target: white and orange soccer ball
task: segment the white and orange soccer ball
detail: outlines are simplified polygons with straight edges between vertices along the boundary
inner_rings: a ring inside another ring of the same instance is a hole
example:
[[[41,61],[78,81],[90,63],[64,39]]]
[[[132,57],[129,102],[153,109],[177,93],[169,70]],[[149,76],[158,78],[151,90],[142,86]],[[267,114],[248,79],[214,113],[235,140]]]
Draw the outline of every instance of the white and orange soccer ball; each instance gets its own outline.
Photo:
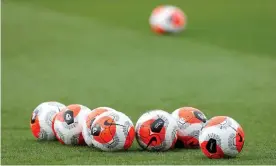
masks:
[[[199,140],[198,142],[199,135],[207,120],[206,116],[199,110],[195,108],[191,107],[183,107],[176,110],[172,113],[172,115],[176,120],[179,128],[178,135],[178,142],[186,148],[198,148],[199,146]]]
[[[245,138],[244,137],[244,132],[241,126],[233,119],[229,117],[225,116],[216,116],[209,120],[206,125],[201,132],[199,138],[200,146],[203,153],[209,158],[225,158],[234,157],[241,152],[241,151],[243,147]]]
[[[59,141],[63,144],[72,145],[84,145],[85,143],[82,134],[82,127],[86,117],[91,111],[88,107],[81,105],[77,104],[73,104],[66,107],[60,112],[58,113],[54,119],[53,126],[53,128],[55,135]]]
[[[173,148],[177,140],[177,136],[178,126],[176,120],[168,113],[162,110],[153,110],[143,114],[137,121],[135,131],[136,129],[136,138],[138,142],[138,143],[143,149],[151,151],[165,151],[170,149]]]
[[[174,6],[168,5],[162,5],[164,6],[159,6],[157,7],[153,10],[149,19],[149,22],[152,30],[157,33],[159,34],[172,33],[176,33],[180,32],[184,29],[187,24],[187,20],[186,16],[183,11],[179,8]]]
[[[44,102],[38,105],[34,110],[31,117],[30,125],[33,135],[39,140],[55,140],[55,138],[54,134],[52,130],[52,122],[55,115],[56,114],[62,109],[65,108],[65,105],[58,102],[57,102],[51,101],[53,102]]]
[[[135,137],[135,132],[133,124],[129,117],[122,113],[117,111],[107,111],[96,117],[91,126],[92,144],[97,148],[103,151],[115,151],[126,150],[130,148],[132,144]]]
[[[91,127],[92,124],[96,118],[97,117],[105,112],[112,111],[110,112],[115,112],[117,111],[109,107],[99,107],[94,109],[93,109],[87,116],[85,120],[85,123],[83,124],[82,133],[85,142],[88,146],[93,147],[92,138],[93,140],[92,136],[93,138]]]

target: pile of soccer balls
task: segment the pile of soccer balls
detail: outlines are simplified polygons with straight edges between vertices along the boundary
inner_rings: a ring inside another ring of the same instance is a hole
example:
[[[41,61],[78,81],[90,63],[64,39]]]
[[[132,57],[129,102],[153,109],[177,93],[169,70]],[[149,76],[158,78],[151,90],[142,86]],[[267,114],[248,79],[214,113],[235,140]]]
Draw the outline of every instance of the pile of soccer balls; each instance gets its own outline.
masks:
[[[195,148],[200,148],[205,155],[210,158],[217,158],[234,157],[241,151],[244,143],[244,133],[241,127],[236,121],[229,117],[225,116],[217,116],[207,120],[206,116],[198,109],[190,107],[185,107],[177,109],[171,114],[162,110],[154,110],[144,113],[138,120],[135,128],[129,117],[123,113],[108,107],[99,107],[92,110],[85,106],[77,104],[66,106],[58,102],[44,102],[37,106],[33,112],[30,124],[33,135],[39,140],[53,140],[57,139],[60,143],[68,145],[85,145],[105,151],[113,151],[126,150],[130,148],[136,135],[137,141],[141,148],[150,151],[165,151],[176,147]]]

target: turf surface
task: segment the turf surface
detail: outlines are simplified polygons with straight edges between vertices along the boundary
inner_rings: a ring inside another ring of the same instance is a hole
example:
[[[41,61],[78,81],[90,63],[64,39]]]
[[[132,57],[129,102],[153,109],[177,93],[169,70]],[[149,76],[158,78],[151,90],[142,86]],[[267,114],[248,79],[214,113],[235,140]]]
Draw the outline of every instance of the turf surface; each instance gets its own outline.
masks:
[[[172,0],[168,1],[146,0],[133,1],[123,0],[114,1],[100,0],[5,0],[2,3],[2,66],[1,153],[2,164],[276,164],[276,154],[275,112],[276,104],[276,52],[275,48],[276,38],[276,21],[275,0],[233,0],[229,1],[213,0]],[[129,115],[134,123],[144,111],[159,108],[170,112],[179,107],[188,105],[199,108],[209,117],[217,115],[228,115],[237,120],[245,130],[246,142],[242,152],[236,159],[211,160],[204,157],[200,150],[176,150],[160,153],[141,152],[136,142],[128,152],[106,153],[85,147],[64,146],[56,142],[39,142],[35,141],[29,128],[29,122],[32,110],[40,103],[49,100],[56,100],[66,104],[79,103],[94,108],[100,106],[110,106]],[[166,3],[174,4],[184,9],[189,19],[187,30],[179,36],[157,36],[150,32],[148,25],[148,16],[153,7]]]

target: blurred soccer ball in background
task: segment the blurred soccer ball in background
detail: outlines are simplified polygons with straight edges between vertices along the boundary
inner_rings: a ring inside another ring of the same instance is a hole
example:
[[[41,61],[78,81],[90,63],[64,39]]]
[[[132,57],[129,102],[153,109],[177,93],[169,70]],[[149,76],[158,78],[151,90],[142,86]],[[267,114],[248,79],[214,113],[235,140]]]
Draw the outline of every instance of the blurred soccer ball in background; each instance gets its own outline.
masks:
[[[244,132],[241,126],[233,119],[229,117],[225,116],[216,116],[209,120],[206,125],[202,130],[199,137],[200,146],[203,153],[209,158],[221,158],[234,157],[239,153],[240,153],[243,147],[244,143]]]
[[[177,33],[182,31],[185,27],[187,23],[187,19],[186,16],[183,11],[179,8],[174,6],[169,5],[165,5],[163,6],[159,6],[157,7],[153,10],[149,19],[149,22],[152,30],[157,33],[159,34],[172,33]]]
[[[39,140],[55,140],[55,138],[54,134],[52,130],[52,122],[55,115],[57,113],[64,108],[65,108],[65,105],[58,102],[57,102],[51,101],[53,102],[44,102],[38,105],[34,110],[31,117],[30,125],[33,135]]]
[[[144,113],[138,120],[136,126],[136,138],[140,146],[144,149],[152,151],[165,151],[171,149],[169,148],[173,148],[177,140],[177,132],[178,128],[176,120],[168,113],[162,110],[154,110]]]
[[[103,151],[115,151],[126,150],[131,147],[132,144],[135,137],[135,132],[133,124],[129,117],[122,113],[117,111],[107,111],[96,117],[91,126],[92,143],[95,147]]]
[[[178,135],[178,140],[177,145],[180,145],[185,147],[186,148],[198,148],[199,146],[199,142],[198,140],[200,132],[204,126],[207,120],[206,116],[199,110],[195,108],[191,107],[183,107],[176,110],[172,113],[172,115],[176,120],[179,128]]]

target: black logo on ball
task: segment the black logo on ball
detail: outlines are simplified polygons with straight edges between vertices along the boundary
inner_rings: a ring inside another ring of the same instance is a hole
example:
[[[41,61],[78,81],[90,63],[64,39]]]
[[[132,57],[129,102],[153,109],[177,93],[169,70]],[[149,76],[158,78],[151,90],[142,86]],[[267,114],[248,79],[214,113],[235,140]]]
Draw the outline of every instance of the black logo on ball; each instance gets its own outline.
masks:
[[[101,126],[98,124],[97,124],[91,128],[91,135],[95,136],[99,136],[101,131]]]
[[[202,112],[198,111],[195,111],[193,112],[196,118],[205,123],[207,122],[205,121],[207,121],[205,116],[204,116]]]
[[[153,142],[157,142],[157,138],[153,136],[148,143],[146,148],[148,148]]]
[[[162,129],[165,123],[165,121],[163,119],[159,118],[158,119],[154,121],[151,125],[151,131],[154,132],[159,133]]]
[[[114,125],[119,126],[125,126],[120,124],[119,124],[111,122],[110,122],[107,120],[105,120],[104,125],[106,126],[110,126]]]
[[[64,118],[65,122],[69,125],[73,123],[74,123],[74,119],[73,112],[74,111],[68,110],[64,113]]]
[[[215,147],[217,147],[217,143],[215,139],[211,138],[210,140],[209,138],[208,144],[207,142],[206,148],[208,151],[208,152],[212,153],[216,153],[217,152],[217,148]]]

